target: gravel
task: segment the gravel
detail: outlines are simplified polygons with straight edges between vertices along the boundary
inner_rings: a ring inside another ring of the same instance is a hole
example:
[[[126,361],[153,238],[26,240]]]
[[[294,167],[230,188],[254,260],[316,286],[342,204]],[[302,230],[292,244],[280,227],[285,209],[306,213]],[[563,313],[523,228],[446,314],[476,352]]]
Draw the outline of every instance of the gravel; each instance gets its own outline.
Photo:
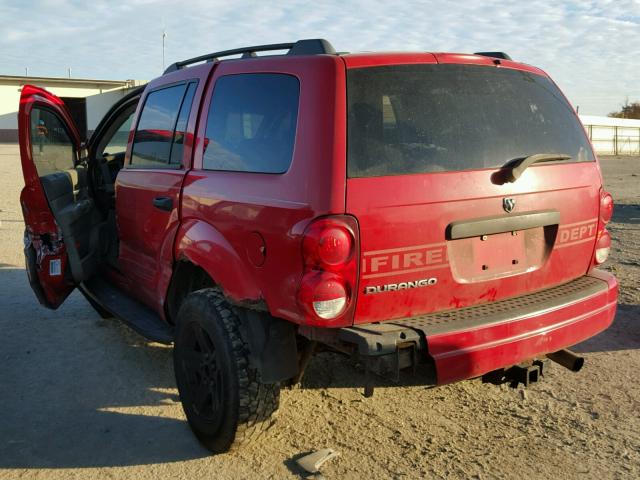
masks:
[[[621,283],[619,312],[611,329],[574,348],[586,356],[585,368],[577,375],[552,364],[545,372],[544,380],[525,391],[471,381],[435,388],[412,385],[407,381],[396,387],[381,381],[371,399],[362,397],[362,374],[340,357],[326,353],[313,359],[302,387],[283,391],[277,424],[258,441],[236,453],[212,456],[200,446],[188,428],[175,389],[170,348],[146,341],[117,321],[100,319],[77,291],[55,312],[40,307],[27,283],[21,249],[23,225],[18,201],[22,180],[17,148],[0,145],[0,396],[0,478],[192,478],[302,478],[306,475],[294,461],[304,453],[331,447],[342,455],[322,467],[324,478],[640,478],[640,389],[637,383],[640,358],[640,158],[602,158],[606,183],[618,204],[610,230],[615,239],[607,269],[616,273]]]

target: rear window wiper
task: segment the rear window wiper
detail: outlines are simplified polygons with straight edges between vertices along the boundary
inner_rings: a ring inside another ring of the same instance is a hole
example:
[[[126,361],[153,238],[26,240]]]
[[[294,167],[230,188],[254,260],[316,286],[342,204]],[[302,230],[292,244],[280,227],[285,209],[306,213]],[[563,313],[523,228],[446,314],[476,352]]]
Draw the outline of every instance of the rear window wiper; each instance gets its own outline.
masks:
[[[558,161],[571,159],[573,157],[567,154],[553,153],[541,153],[510,161],[505,166],[505,168],[511,168],[506,179],[509,182],[514,182],[520,177],[526,168],[535,163],[542,162]]]

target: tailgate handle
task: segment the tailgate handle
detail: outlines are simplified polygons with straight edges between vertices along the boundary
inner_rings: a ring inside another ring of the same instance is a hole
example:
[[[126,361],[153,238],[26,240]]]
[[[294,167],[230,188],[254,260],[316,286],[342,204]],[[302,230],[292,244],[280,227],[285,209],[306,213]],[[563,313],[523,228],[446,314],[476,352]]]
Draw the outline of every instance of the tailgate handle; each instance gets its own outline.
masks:
[[[528,213],[516,215],[501,215],[470,220],[452,222],[448,225],[446,234],[447,240],[453,240],[501,233],[513,231],[517,231],[552,225],[558,225],[560,221],[560,212],[555,210],[548,210],[546,211],[533,211]]]
[[[173,208],[173,201],[171,197],[157,197],[153,199],[153,206],[161,210],[167,211],[171,211]]]

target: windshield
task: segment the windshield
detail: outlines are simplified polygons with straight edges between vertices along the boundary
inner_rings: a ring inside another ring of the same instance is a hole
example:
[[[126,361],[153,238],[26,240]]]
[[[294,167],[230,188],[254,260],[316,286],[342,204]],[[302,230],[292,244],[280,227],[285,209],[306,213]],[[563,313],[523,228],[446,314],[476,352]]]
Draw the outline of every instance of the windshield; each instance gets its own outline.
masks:
[[[347,85],[348,99],[348,173],[350,177],[366,177],[501,167],[512,160],[539,153],[567,153],[575,161],[594,161],[594,156],[583,129],[572,109],[555,85],[547,77],[512,69],[470,65],[402,65],[354,69],[348,71]]]

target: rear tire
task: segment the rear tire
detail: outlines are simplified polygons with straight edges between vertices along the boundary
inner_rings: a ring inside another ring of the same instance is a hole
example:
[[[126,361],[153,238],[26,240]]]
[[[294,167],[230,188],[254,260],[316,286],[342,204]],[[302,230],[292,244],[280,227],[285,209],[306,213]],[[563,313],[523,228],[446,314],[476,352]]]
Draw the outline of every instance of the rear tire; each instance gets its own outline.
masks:
[[[279,407],[280,385],[260,383],[257,370],[249,363],[249,350],[240,333],[240,321],[233,309],[216,289],[209,288],[193,292],[186,297],[177,315],[174,352],[174,367],[179,394],[186,417],[192,430],[203,445],[214,453],[226,452],[257,437],[273,424],[272,415]]]

